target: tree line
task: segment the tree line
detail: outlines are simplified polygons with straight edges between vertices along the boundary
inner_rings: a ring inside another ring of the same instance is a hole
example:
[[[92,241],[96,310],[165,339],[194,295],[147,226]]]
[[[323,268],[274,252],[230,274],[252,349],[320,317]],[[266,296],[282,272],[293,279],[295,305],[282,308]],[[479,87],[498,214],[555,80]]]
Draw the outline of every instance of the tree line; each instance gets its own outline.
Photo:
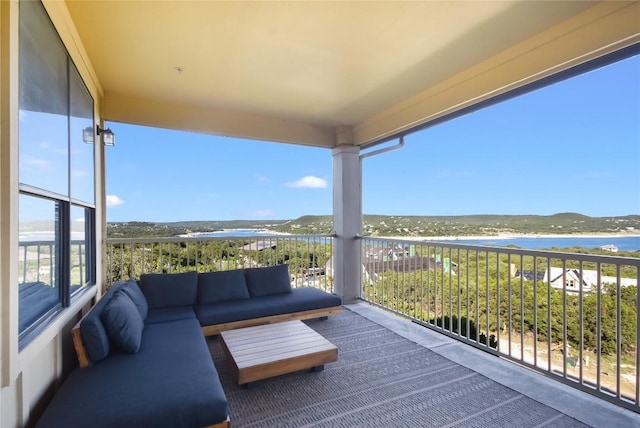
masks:
[[[417,256],[449,261],[450,271],[439,268],[406,272],[382,271],[375,280],[364,278],[363,293],[365,298],[393,310],[465,335],[468,327],[471,339],[496,347],[500,331],[533,336],[537,341],[566,342],[576,348],[596,350],[599,336],[601,352],[605,355],[615,353],[619,345],[622,352],[632,351],[636,345],[637,311],[637,287],[621,287],[619,294],[613,284],[605,284],[601,293],[564,293],[538,278],[514,278],[514,271],[536,270],[543,272],[548,266],[562,266],[563,260],[527,257],[522,258],[482,251],[442,249],[427,255],[427,246],[417,246]],[[174,273],[194,270],[202,272],[275,265],[286,263],[293,278],[304,278],[311,273],[323,272],[334,251],[330,242],[294,241],[287,239],[267,241],[245,240],[226,240],[109,244],[107,248],[107,280],[109,284],[121,279],[136,278],[147,272],[165,272]],[[614,264],[599,265],[603,276],[615,276],[618,270]],[[621,277],[637,278],[637,267],[621,266]],[[618,345],[616,332],[618,311],[620,315],[621,337]],[[565,262],[566,268],[579,268],[580,264],[572,259]],[[583,262],[582,269],[596,269],[595,265]],[[323,277],[325,284],[332,284],[332,278]],[[598,302],[600,315],[598,324]]]

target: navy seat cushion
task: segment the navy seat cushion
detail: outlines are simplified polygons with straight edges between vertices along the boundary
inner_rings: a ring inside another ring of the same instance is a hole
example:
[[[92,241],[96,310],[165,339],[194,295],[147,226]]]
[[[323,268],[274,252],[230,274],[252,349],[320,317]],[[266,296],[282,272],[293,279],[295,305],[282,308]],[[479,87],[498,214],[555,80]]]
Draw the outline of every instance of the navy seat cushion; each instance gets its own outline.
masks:
[[[83,343],[89,359],[93,364],[107,357],[110,351],[110,341],[105,329],[100,318],[103,308],[110,300],[115,293],[124,286],[124,282],[120,281],[112,284],[101,299],[96,303],[82,320],[80,324],[80,329]]]
[[[239,269],[233,270],[208,272],[198,274],[198,303],[211,303],[245,299],[249,299],[250,297],[246,282],[244,270]]]
[[[144,327],[144,323],[134,303],[124,291],[125,290],[121,290],[116,293],[105,306],[100,317],[109,338],[120,350],[129,353],[136,353],[139,351]]]
[[[95,428],[130,427],[138,428],[143,427],[204,427],[225,421],[228,415],[228,404],[204,337],[197,320],[192,318],[173,322],[146,326],[143,333],[140,353],[126,354],[115,351],[106,359],[89,369],[75,369],[62,384],[36,426],[45,428],[90,426]]]
[[[122,291],[132,300],[140,314],[142,319],[145,320],[147,316],[148,310],[148,305],[145,297],[135,280],[131,279],[123,285]]]
[[[285,293],[291,292],[291,282],[287,263],[275,266],[245,269],[245,275],[247,284],[251,297],[256,297],[274,294]]]
[[[194,305],[197,300],[198,273],[195,271],[190,272],[169,274],[142,274],[140,280],[140,287],[147,300],[148,308],[155,308]]]
[[[312,287],[294,288],[291,293],[284,293],[253,298],[245,300],[198,305],[195,308],[197,316],[202,326],[210,325],[289,313],[338,306],[342,305],[342,299],[337,296]]]
[[[148,311],[147,318],[144,320],[145,324],[155,324],[185,319],[197,319],[192,305],[188,306],[152,309]]]

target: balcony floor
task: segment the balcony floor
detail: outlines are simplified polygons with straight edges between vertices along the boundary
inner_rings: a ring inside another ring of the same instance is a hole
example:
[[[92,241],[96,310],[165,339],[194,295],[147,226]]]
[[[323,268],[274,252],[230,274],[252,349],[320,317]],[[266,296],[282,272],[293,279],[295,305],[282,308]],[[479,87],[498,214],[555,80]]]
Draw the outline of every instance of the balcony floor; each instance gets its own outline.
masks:
[[[218,341],[214,338],[208,338],[211,351],[229,402],[232,427],[283,426],[345,427],[404,426],[445,427],[454,426],[527,427],[640,426],[640,415],[591,396],[412,323],[364,303],[346,306],[342,313],[325,321],[312,320],[306,323],[339,347],[338,362],[327,364],[324,371],[318,373],[300,372],[265,380],[252,389],[240,388],[232,377]]]

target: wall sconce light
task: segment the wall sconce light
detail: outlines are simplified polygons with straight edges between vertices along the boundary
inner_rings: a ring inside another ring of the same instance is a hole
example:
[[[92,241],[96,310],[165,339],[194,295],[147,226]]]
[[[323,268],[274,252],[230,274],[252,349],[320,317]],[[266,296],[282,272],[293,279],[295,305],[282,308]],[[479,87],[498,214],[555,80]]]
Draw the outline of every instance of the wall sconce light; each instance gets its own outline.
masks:
[[[115,137],[114,132],[109,129],[104,129],[99,127],[101,126],[97,125],[96,126],[96,132],[98,136],[102,135],[102,141],[104,146],[115,146]]]
[[[94,135],[93,128],[94,127],[90,126],[83,129],[83,142],[87,144],[93,144],[94,142]]]

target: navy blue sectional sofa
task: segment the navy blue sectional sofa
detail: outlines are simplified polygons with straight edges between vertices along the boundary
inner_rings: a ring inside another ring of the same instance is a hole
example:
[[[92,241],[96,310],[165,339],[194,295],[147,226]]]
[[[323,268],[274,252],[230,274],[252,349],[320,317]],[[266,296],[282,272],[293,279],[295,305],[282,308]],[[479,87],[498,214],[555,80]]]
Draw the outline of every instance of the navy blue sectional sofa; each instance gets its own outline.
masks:
[[[314,288],[291,288],[287,264],[270,267],[205,273],[153,274],[142,275],[139,283],[133,280],[115,283],[73,329],[73,338],[80,366],[71,373],[58,390],[36,426],[52,427],[229,427],[228,404],[209,351],[204,335],[213,335],[225,330],[292,319],[321,318],[338,313],[341,308],[341,298]]]

